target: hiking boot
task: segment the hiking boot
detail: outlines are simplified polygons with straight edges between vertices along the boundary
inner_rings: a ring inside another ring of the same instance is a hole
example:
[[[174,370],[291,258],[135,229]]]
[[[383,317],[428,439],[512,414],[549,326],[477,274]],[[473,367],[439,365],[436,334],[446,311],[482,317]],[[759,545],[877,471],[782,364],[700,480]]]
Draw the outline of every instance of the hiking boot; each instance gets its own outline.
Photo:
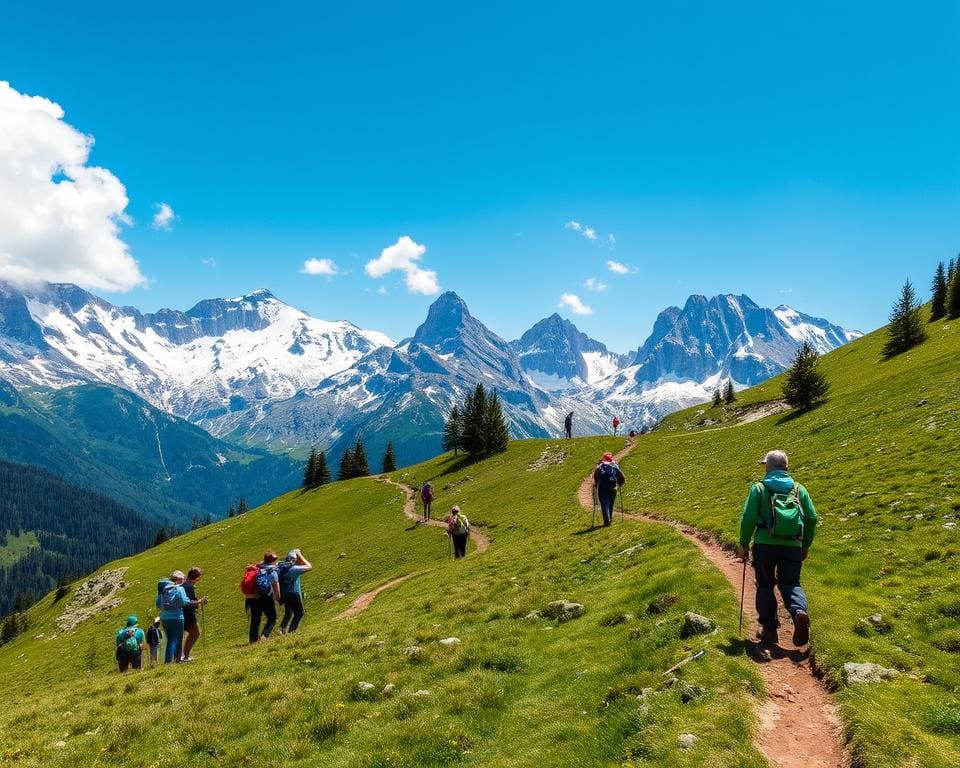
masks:
[[[778,642],[778,633],[777,629],[761,629],[757,635],[759,642],[765,644],[776,645]]]
[[[793,644],[798,647],[808,644],[809,640],[809,628],[810,620],[808,614],[804,611],[798,610],[794,617],[794,630],[792,640]]]

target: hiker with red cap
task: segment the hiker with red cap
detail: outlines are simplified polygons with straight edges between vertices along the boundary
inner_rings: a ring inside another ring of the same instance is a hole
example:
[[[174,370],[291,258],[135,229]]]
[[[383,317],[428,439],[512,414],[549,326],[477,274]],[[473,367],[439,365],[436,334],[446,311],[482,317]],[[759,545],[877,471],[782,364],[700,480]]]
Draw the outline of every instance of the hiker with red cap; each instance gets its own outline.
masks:
[[[615,498],[618,490],[625,482],[625,477],[621,469],[613,460],[613,455],[609,452],[605,452],[594,473],[594,489],[600,504],[604,527],[610,526],[613,518]]]

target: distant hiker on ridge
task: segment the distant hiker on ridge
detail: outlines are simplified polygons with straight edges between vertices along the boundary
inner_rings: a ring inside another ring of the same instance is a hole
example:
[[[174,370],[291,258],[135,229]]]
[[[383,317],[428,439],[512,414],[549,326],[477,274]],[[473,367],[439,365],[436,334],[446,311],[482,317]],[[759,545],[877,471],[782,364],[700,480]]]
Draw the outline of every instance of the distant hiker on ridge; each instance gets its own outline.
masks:
[[[613,455],[609,452],[605,452],[594,472],[594,487],[601,509],[604,526],[610,526],[613,518],[614,504],[618,489],[625,483],[625,477],[619,466],[613,460]]]
[[[142,665],[142,652],[144,641],[144,631],[138,627],[138,616],[130,615],[127,619],[126,625],[115,634],[116,652],[115,657],[118,664],[119,672],[124,673],[131,665],[133,669],[140,670]]]
[[[788,458],[785,452],[773,449],[759,462],[766,467],[765,478],[753,485],[745,502],[741,518],[738,554],[746,564],[748,556],[747,548],[753,539],[753,563],[756,576],[756,607],[761,627],[759,638],[761,643],[777,644],[779,624],[774,586],[778,585],[784,605],[793,619],[793,644],[799,647],[809,642],[809,620],[807,599],[800,583],[802,564],[814,539],[818,517],[808,491],[787,474]]]
[[[279,630],[281,634],[293,633],[298,627],[305,613],[302,592],[300,584],[300,576],[312,569],[312,564],[303,556],[302,551],[298,548],[289,552],[286,557],[286,561],[279,566],[279,583],[282,602],[284,606],[284,613],[280,623]]]
[[[423,507],[423,520],[428,522],[431,518],[431,514],[433,495],[433,485],[428,481],[421,487],[420,491]]]
[[[564,424],[565,432],[565,438],[572,438],[572,422],[574,413],[570,412],[565,418]]]
[[[455,560],[466,556],[466,548],[470,530],[470,524],[468,519],[462,512],[459,506],[455,504],[452,508],[447,520],[447,529],[453,543],[454,555]]]
[[[182,571],[176,570],[171,573],[169,579],[163,579],[158,582],[158,594],[156,600],[157,607],[161,609],[160,617],[163,629],[167,636],[165,647],[164,658],[165,663],[177,662],[181,660],[180,648],[184,632],[184,606],[191,605],[195,607],[207,603],[206,597],[191,601],[182,585],[186,578]]]
[[[613,429],[613,435],[617,437],[620,424],[620,419],[616,416],[614,416],[612,421]]]
[[[241,590],[245,596],[245,607],[250,615],[250,621],[248,638],[250,643],[256,643],[262,637],[268,639],[277,620],[276,604],[281,602],[277,563],[278,557],[274,552],[268,550],[264,555],[263,560],[260,564],[248,566],[241,584]],[[261,634],[260,623],[265,616],[266,621]]]
[[[183,612],[184,616],[184,634],[181,661],[191,661],[191,652],[201,633],[200,627],[197,621],[197,609],[192,603],[184,606]],[[197,600],[195,588],[196,583],[203,575],[202,569],[198,567],[193,567],[188,570],[186,580],[183,585],[184,590],[192,602]]]

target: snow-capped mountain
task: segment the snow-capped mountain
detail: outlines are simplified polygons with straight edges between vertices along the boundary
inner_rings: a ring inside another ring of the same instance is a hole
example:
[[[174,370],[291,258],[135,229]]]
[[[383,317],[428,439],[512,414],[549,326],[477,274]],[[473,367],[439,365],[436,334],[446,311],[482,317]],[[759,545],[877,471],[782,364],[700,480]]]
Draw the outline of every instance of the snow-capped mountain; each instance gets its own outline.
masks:
[[[709,400],[716,388],[730,378],[737,388],[751,386],[784,371],[791,363],[803,341],[808,341],[820,353],[825,353],[860,336],[858,332],[848,331],[825,320],[806,315],[784,305],[773,310],[760,307],[747,296],[727,294],[709,298],[699,295],[690,296],[683,308],[669,307],[658,316],[652,334],[640,348],[632,364],[592,387],[583,389],[577,395],[596,404],[602,403],[617,412],[626,425],[649,425],[670,412]]]
[[[539,322],[510,344],[519,356],[522,368],[529,380],[537,387],[548,392],[561,391],[596,383],[630,363],[629,357],[610,352],[605,345],[578,330],[574,324],[555,313]]]
[[[269,291],[260,290],[238,298],[203,300],[187,312],[165,309],[146,315],[130,307],[117,307],[73,285],[57,284],[26,291],[0,284],[0,368],[4,377],[16,384],[58,387],[90,381],[108,383],[133,391],[159,407],[222,434],[218,423],[231,412],[291,396],[350,366],[376,347],[394,345],[392,340],[380,332],[363,330],[345,321],[333,322],[318,320],[276,299]]]

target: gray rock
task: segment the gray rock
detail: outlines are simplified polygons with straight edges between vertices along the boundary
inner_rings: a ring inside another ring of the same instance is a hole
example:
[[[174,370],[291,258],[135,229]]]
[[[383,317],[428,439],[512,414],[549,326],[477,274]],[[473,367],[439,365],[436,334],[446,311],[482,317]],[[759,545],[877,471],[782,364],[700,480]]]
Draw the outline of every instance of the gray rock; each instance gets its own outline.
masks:
[[[66,745],[66,741],[62,740],[58,740],[54,745],[54,747],[61,748],[65,747]]]
[[[671,675],[665,679],[664,684],[665,688],[673,688],[679,681],[679,677],[678,679],[675,675]]]
[[[651,697],[655,694],[655,689],[648,687],[643,689],[637,697],[638,700],[644,700]]]
[[[388,697],[392,696],[396,688],[395,684],[389,683],[384,686],[382,690],[382,694],[384,697]]]
[[[582,616],[586,610],[582,604],[563,600],[558,600],[550,603],[542,612],[545,617],[562,623]]]
[[[873,663],[866,663],[846,662],[843,667],[844,675],[848,684],[852,685],[856,684],[875,683],[893,679],[899,676],[899,672],[893,669],[889,669]]]
[[[411,694],[412,697],[419,698],[423,698],[431,696],[431,691],[425,689],[421,689]]]
[[[534,610],[526,614],[524,618],[528,620],[535,620],[540,618],[543,616],[539,610]]]
[[[695,701],[700,698],[705,694],[705,690],[703,688],[687,683],[683,683],[680,688],[680,698],[682,703],[688,703],[692,701]]]
[[[688,638],[695,635],[711,633],[716,625],[707,617],[691,612],[685,612],[683,622],[680,633],[680,638]]]
[[[359,681],[356,686],[356,697],[362,699],[370,698],[376,692],[376,687],[371,683],[363,681]]]
[[[414,646],[409,646],[402,649],[402,654],[410,658],[418,658],[423,654],[423,650],[420,646],[412,645]]]
[[[441,645],[449,647],[455,646],[460,644],[461,640],[456,637],[448,637],[438,641]]]
[[[692,749],[698,739],[694,734],[686,733],[679,735],[677,744],[679,749],[687,750]]]
[[[925,399],[920,399],[916,404],[917,407],[920,407],[926,405],[928,401]]]

